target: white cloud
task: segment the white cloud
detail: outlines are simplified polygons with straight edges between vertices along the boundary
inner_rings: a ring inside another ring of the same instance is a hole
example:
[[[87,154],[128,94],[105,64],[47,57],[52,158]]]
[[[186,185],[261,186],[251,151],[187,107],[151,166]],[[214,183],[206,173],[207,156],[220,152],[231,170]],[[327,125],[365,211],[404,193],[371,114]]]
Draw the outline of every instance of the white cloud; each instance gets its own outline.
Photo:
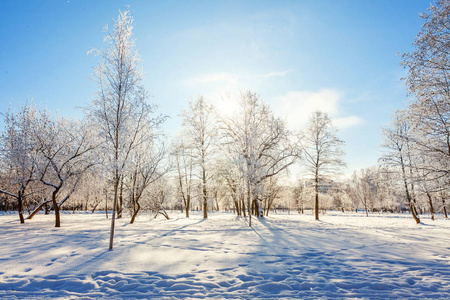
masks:
[[[284,96],[276,98],[278,106],[277,110],[279,114],[287,119],[288,126],[292,130],[298,130],[304,127],[307,123],[308,119],[312,112],[319,110],[328,114],[334,119],[334,123],[339,129],[347,128],[362,122],[362,119],[356,116],[342,116],[343,114],[340,107],[340,103],[342,100],[342,92],[332,89],[323,89],[317,92],[305,91],[292,91]]]
[[[334,125],[341,129],[352,127],[352,126],[360,124],[363,122],[363,119],[359,117],[355,116],[349,116],[347,117],[337,118],[333,119],[333,121]]]

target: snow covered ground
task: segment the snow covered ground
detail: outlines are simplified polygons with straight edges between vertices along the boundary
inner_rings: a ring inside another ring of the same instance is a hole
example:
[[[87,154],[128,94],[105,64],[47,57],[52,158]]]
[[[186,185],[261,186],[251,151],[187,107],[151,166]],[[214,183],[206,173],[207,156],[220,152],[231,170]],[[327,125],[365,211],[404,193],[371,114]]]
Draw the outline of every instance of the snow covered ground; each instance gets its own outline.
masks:
[[[325,214],[320,221],[314,221],[312,215],[300,215],[274,214],[261,220],[254,220],[252,229],[242,219],[227,213],[210,214],[210,218],[204,221],[199,213],[186,220],[182,214],[174,213],[171,220],[141,216],[135,224],[128,224],[129,218],[117,220],[114,251],[108,251],[110,221],[102,214],[63,214],[61,228],[54,228],[54,215],[40,215],[20,226],[17,215],[0,215],[0,299],[31,298],[84,298],[234,298],[349,298],[450,298],[450,220],[440,219],[433,221],[423,217],[423,224],[415,225],[410,215],[374,215],[367,218],[361,214]]]

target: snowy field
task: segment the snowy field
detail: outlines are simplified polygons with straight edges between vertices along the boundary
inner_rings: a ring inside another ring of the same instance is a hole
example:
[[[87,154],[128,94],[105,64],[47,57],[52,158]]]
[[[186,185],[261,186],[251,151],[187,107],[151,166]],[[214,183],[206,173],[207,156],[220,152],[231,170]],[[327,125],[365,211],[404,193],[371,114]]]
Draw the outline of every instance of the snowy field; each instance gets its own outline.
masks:
[[[255,220],[252,229],[243,220],[231,214],[222,213],[210,214],[210,219],[204,220],[196,213],[188,219],[175,212],[170,220],[141,215],[136,224],[128,224],[129,219],[117,220],[114,251],[108,251],[110,221],[102,214],[63,214],[61,228],[54,228],[54,215],[40,215],[20,226],[17,215],[0,215],[0,299],[31,298],[40,299],[51,298],[74,299],[104,298],[108,299],[131,298],[227,298],[238,299],[263,298],[267,299],[280,298],[381,298],[450,298],[450,221],[441,218],[434,222],[424,216],[422,224],[416,225],[409,214],[393,215],[374,215],[367,218],[361,214],[325,214],[320,221],[314,221],[312,215],[272,215],[262,220]]]

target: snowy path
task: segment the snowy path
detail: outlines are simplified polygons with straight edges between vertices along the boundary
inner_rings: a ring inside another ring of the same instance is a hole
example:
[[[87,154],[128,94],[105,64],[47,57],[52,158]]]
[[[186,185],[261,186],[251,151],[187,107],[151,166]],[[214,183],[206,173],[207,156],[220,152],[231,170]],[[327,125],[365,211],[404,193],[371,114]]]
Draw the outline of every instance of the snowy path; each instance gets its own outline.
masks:
[[[114,251],[107,251],[109,234],[109,221],[102,215],[62,215],[62,228],[53,228],[53,216],[39,215],[22,226],[18,224],[17,216],[0,216],[0,299],[57,297],[66,298],[147,298],[152,297],[175,298],[295,298],[394,298],[444,298],[450,296],[450,220],[425,221],[417,226],[409,216],[401,215],[373,216],[366,218],[361,215],[325,215],[320,222],[313,221],[311,215],[275,215],[255,222],[252,229],[243,221],[230,214],[212,214],[208,220],[202,220],[199,214],[186,219],[176,213],[171,220],[142,218],[135,225],[127,224],[128,219],[118,220]]]

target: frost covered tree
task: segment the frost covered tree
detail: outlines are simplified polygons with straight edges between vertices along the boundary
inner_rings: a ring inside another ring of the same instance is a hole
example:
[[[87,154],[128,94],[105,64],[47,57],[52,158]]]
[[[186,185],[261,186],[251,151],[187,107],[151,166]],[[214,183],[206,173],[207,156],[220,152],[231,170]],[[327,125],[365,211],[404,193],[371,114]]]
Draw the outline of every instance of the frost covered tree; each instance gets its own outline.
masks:
[[[145,205],[147,209],[154,213],[154,218],[158,217],[158,215],[163,215],[166,219],[170,219],[170,218],[166,210],[166,207],[168,200],[172,194],[173,188],[170,183],[166,181],[164,177],[160,177],[159,179],[151,183],[151,187],[147,191],[149,201]]]
[[[242,171],[241,164],[242,162],[232,155],[231,151],[225,146],[216,164],[217,170],[217,175],[224,186],[227,192],[227,197],[231,198],[237,215],[240,216],[246,217],[245,190],[244,175]]]
[[[243,175],[246,190],[247,206],[249,218],[249,224],[251,227],[251,217],[252,213],[258,216],[263,216],[263,209],[261,203],[265,193],[264,186],[264,181],[283,172],[294,162],[297,153],[293,147],[289,139],[290,135],[283,120],[274,116],[268,105],[261,99],[259,95],[251,91],[243,91],[240,95],[238,110],[231,116],[224,119],[223,124],[223,132],[227,145],[236,161],[240,162],[240,169]]]
[[[409,130],[408,141],[419,157],[414,167],[422,173],[426,173],[429,180],[437,180],[442,177],[447,179],[443,180],[449,183],[450,169],[450,85],[448,77],[450,70],[450,54],[448,50],[450,43],[450,1],[438,0],[425,13],[421,14],[424,23],[413,44],[414,52],[403,54],[403,66],[409,71],[405,81],[410,93],[414,98],[406,111]],[[447,183],[443,188],[448,189],[450,187]]]
[[[409,206],[413,217],[416,223],[420,223],[420,220],[416,206],[416,200],[412,191],[413,184],[409,169],[411,165],[410,160],[411,155],[409,153],[410,149],[408,146],[408,125],[403,116],[400,112],[397,112],[393,120],[390,128],[382,130],[385,138],[384,148],[387,149],[380,161],[385,165],[400,169],[402,179],[406,197]]]
[[[350,182],[346,181],[340,182],[342,181],[335,181],[331,190],[329,191],[330,195],[333,199],[333,207],[337,210],[339,210],[343,212],[355,210],[357,206],[356,199],[351,196],[351,186]]]
[[[189,218],[189,215],[191,207],[192,194],[194,182],[193,175],[193,171],[194,165],[193,160],[192,149],[185,144],[184,138],[180,135],[173,144],[172,156],[174,156],[177,174],[177,183],[179,194],[182,200],[182,205],[184,205],[186,218]]]
[[[296,182],[295,186],[292,191],[292,198],[296,204],[297,209],[298,213],[304,213],[306,199],[307,197],[307,186],[305,181],[300,179]]]
[[[213,170],[209,166],[214,153],[218,137],[217,132],[218,128],[214,111],[213,106],[209,104],[205,101],[204,97],[200,95],[197,100],[189,103],[189,109],[182,112],[183,124],[183,134],[189,138],[185,138],[185,146],[191,149],[190,154],[192,157],[192,162],[200,171],[201,175],[199,176],[201,184],[203,218],[207,218],[208,206],[208,197],[207,193],[208,189],[208,181],[211,179]]]
[[[127,184],[130,196],[129,206],[130,206],[131,219],[130,223],[133,224],[141,208],[140,200],[151,184],[157,181],[169,171],[170,166],[167,161],[167,157],[168,151],[163,141],[159,141],[156,139],[148,139],[147,141],[139,145],[131,155],[130,160],[129,177],[127,181]],[[147,135],[150,136],[154,133],[148,132]]]
[[[264,192],[262,195],[261,203],[263,210],[263,215],[268,217],[270,209],[272,209],[276,201],[282,198],[288,202],[288,208],[290,208],[290,197],[282,197],[282,193],[286,190],[286,187],[281,186],[279,182],[279,177],[272,176],[263,181],[263,188]]]
[[[113,214],[111,220],[111,229],[109,250],[113,249],[114,228],[116,216],[116,211],[119,195],[119,187],[129,163],[129,159],[133,150],[150,137],[144,134],[148,129],[161,123],[163,118],[152,118],[155,107],[148,102],[149,95],[142,83],[142,70],[140,66],[140,56],[135,48],[135,44],[132,31],[133,27],[133,18],[128,9],[120,12],[118,17],[112,29],[105,27],[106,36],[104,40],[106,47],[102,50],[91,50],[100,57],[100,62],[94,70],[94,79],[98,85],[99,90],[88,111],[90,117],[97,123],[100,134],[104,141],[103,150],[107,155],[107,159],[105,165],[111,177],[114,189],[113,204]]]
[[[4,194],[17,200],[17,204],[20,222],[24,224],[23,207],[24,201],[29,194],[29,188],[33,182],[37,181],[37,162],[39,155],[39,146],[33,132],[33,128],[35,128],[37,123],[46,113],[40,110],[32,102],[18,108],[17,113],[10,110],[6,113],[4,121],[5,125],[4,130],[1,135],[0,151],[1,159],[1,171],[2,179],[0,183],[0,193]]]
[[[363,206],[366,216],[368,217],[369,210],[373,212],[373,208],[376,200],[377,195],[376,184],[376,178],[374,178],[374,174],[370,168],[366,168],[357,172],[355,171],[352,176],[351,183],[351,196],[355,199]]]
[[[61,119],[54,121],[50,119],[41,119],[33,134],[38,142],[39,148],[39,160],[37,164],[39,172],[39,180],[45,185],[49,187],[51,194],[50,200],[45,201],[39,205],[30,217],[30,218],[47,203],[51,201],[55,215],[55,227],[60,227],[60,208],[71,196],[85,172],[97,162],[91,155],[96,146],[87,124],[79,122]]]
[[[319,220],[319,188],[320,184],[324,184],[340,172],[341,168],[346,165],[343,159],[344,153],[342,149],[344,142],[337,137],[337,128],[333,126],[332,121],[325,112],[316,111],[310,116],[308,125],[300,140],[305,160],[305,167],[308,175],[312,177],[314,183],[315,205],[314,203],[315,219]]]

